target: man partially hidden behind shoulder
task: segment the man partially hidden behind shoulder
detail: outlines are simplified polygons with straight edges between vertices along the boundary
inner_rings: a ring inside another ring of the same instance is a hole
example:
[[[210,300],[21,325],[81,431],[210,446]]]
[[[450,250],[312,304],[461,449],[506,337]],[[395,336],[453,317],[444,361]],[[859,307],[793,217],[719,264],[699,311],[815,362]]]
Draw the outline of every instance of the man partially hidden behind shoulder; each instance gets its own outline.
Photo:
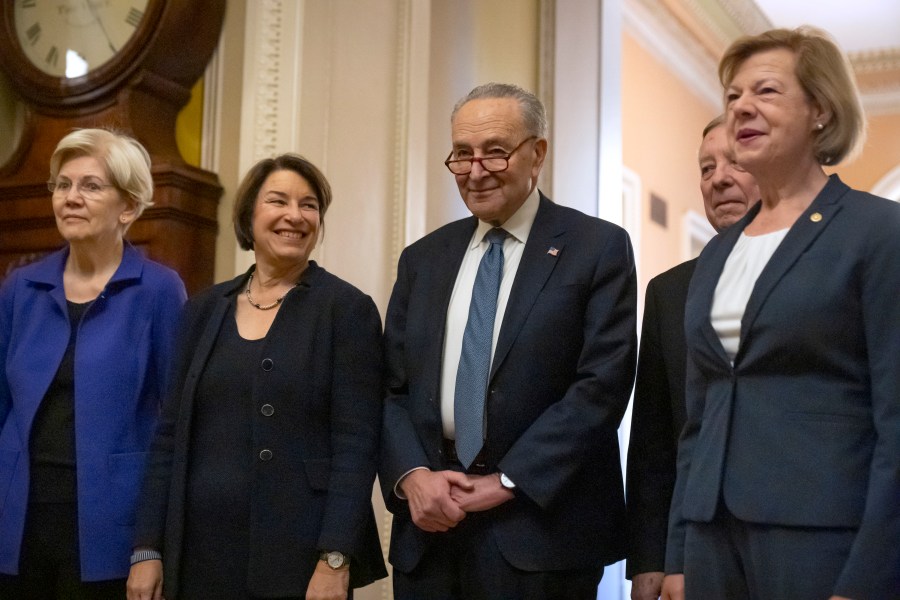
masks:
[[[629,528],[629,548],[626,574],[632,581],[631,600],[657,600],[662,586],[669,510],[676,477],[676,451],[679,434],[685,423],[685,357],[684,314],[688,288],[696,263],[695,259],[681,264],[653,278],[647,287],[633,408],[626,481]],[[701,192],[707,217],[711,225],[720,232],[737,222],[761,196],[753,176],[737,165],[726,138],[724,114],[711,121],[704,129],[698,156]]]

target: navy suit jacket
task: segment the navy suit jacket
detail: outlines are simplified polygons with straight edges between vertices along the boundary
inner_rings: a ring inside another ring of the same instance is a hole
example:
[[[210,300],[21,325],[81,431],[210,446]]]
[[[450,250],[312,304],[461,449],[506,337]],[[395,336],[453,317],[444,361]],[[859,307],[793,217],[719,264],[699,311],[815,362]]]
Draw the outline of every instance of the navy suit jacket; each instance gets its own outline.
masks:
[[[386,575],[371,502],[381,417],[381,322],[376,308],[370,297],[311,262],[297,286],[288,293],[266,337],[260,365],[253,383],[251,424],[254,446],[272,450],[272,459],[264,463],[253,457],[255,463],[249,537],[251,546],[247,588],[255,596],[304,596],[321,550],[339,550],[351,556],[350,585],[357,588]],[[186,305],[174,377],[154,441],[139,512],[134,546],[160,549],[163,553],[165,597],[177,598],[185,515],[185,499],[191,450],[191,427],[198,382],[235,297],[245,288],[249,273],[217,285],[191,299]],[[260,406],[273,404],[275,413],[261,417]]]
[[[516,498],[492,510],[489,526],[506,561],[521,570],[598,569],[624,557],[624,502],[617,429],[627,405],[634,374],[635,348],[635,270],[630,240],[623,229],[542,198],[522,256],[502,323],[489,378],[486,408],[486,453],[488,466],[507,474],[518,485]],[[386,400],[380,478],[388,508],[394,513],[390,559],[395,568],[407,573],[415,567],[429,544],[440,542],[444,534],[423,532],[412,523],[406,502],[395,497],[391,488],[405,472],[417,466],[444,469],[439,389],[446,314],[458,270],[477,221],[472,217],[446,225],[407,248],[401,256],[385,327],[388,396]]]
[[[707,522],[713,518],[721,498],[734,516],[748,522],[804,527],[856,528],[857,532],[850,554],[833,593],[857,599],[897,597],[900,592],[900,283],[900,205],[847,187],[835,175],[791,228],[756,281],[742,320],[739,350],[732,366],[709,320],[714,291],[727,258],[743,230],[760,211],[757,204],[744,219],[711,242],[701,254],[689,292],[685,320],[688,353],[687,386],[688,419],[679,448],[677,485],[673,498],[666,572],[683,572],[685,520]]]
[[[675,483],[677,442],[685,421],[685,363],[684,313],[689,283],[697,262],[695,258],[683,263],[651,279],[647,287],[634,396],[626,478],[626,503],[628,514],[628,559],[625,574],[630,578],[639,573],[664,570],[667,529],[670,504]]]

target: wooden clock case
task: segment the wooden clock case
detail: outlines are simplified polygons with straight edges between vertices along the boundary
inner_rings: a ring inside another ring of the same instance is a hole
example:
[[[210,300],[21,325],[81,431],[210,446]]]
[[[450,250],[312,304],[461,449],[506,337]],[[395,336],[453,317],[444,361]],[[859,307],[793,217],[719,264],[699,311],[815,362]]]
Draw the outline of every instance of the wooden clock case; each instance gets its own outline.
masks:
[[[137,138],[151,154],[155,204],[129,229],[127,238],[151,257],[179,271],[190,294],[213,283],[218,200],[223,192],[216,174],[185,164],[176,145],[175,126],[177,115],[190,98],[190,90],[203,73],[218,42],[224,17],[226,0],[150,0],[132,38],[111,60],[81,77],[70,79],[52,77],[36,68],[23,54],[13,27],[13,2],[0,1],[0,66],[26,106],[23,132],[9,161],[0,167],[0,280],[14,267],[60,247],[64,243],[56,228],[46,184],[49,174],[49,159],[59,140],[74,128],[111,126]]]

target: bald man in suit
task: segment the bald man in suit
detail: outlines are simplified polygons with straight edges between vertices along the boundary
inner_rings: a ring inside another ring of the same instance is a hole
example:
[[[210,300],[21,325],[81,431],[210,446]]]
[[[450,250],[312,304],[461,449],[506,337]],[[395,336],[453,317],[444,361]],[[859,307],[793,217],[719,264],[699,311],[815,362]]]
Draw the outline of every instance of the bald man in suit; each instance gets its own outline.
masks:
[[[657,600],[662,584],[669,511],[676,475],[676,454],[678,437],[685,422],[685,363],[684,311],[689,284],[697,262],[693,258],[653,278],[647,287],[633,408],[626,477],[629,542],[626,576],[632,580],[631,600]],[[701,178],[700,185],[707,219],[719,233],[739,220],[760,196],[754,178],[737,166],[726,140],[723,116],[718,116],[704,128],[698,159]]]

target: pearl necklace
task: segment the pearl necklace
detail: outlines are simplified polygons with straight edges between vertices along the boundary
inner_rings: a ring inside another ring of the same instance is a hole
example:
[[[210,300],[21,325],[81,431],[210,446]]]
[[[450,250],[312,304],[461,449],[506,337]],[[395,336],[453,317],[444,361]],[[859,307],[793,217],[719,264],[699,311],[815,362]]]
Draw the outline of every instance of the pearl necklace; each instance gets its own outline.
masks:
[[[249,277],[247,287],[245,292],[248,302],[255,308],[263,311],[275,308],[281,304],[286,296],[290,291],[289,289],[287,292],[270,304],[263,306],[253,300],[250,289],[253,278],[252,272]]]

